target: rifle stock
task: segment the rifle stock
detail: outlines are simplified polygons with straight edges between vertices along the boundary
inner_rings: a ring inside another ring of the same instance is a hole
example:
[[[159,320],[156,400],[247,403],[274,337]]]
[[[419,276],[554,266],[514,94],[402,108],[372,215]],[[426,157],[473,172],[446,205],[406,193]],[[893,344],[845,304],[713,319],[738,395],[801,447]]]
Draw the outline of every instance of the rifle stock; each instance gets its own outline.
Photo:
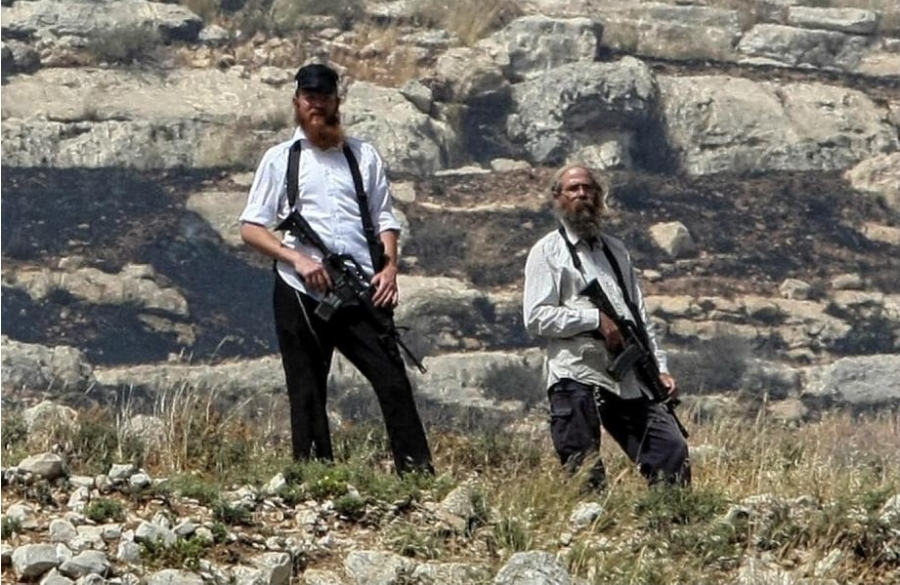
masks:
[[[402,361],[396,347],[400,347],[420,372],[425,373],[427,369],[402,340],[389,310],[377,307],[372,300],[370,283],[359,263],[349,255],[332,253],[309,224],[295,209],[276,227],[276,231],[289,231],[299,239],[319,249],[323,256],[322,262],[332,282],[332,287],[315,310],[315,314],[324,321],[329,321],[335,312],[343,306],[360,306],[368,319],[375,325],[385,349],[395,358]],[[389,342],[394,341],[396,346]]]
[[[624,348],[614,359],[607,371],[616,381],[621,380],[627,372],[633,368],[639,380],[650,390],[655,402],[665,404],[680,431],[685,438],[689,438],[689,433],[675,413],[675,407],[680,403],[677,399],[669,397],[668,390],[662,383],[660,379],[661,372],[649,345],[635,323],[620,316],[596,279],[592,279],[580,293],[590,299],[593,304],[615,322],[624,339]]]

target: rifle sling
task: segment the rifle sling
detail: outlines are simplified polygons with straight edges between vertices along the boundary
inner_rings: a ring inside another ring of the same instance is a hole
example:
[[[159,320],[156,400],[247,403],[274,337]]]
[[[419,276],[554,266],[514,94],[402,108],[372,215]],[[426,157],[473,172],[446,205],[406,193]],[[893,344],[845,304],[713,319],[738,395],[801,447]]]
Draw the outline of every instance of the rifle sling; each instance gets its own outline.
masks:
[[[369,208],[367,195],[364,188],[358,162],[346,141],[343,146],[342,151],[348,163],[354,185],[365,237],[367,242],[374,272],[378,273],[382,266],[382,260]],[[302,139],[298,139],[290,146],[286,178],[287,195],[290,209],[294,208],[299,195],[299,173],[301,146]],[[302,216],[297,209],[298,215]]]
[[[612,252],[604,236],[601,233],[599,236],[604,254],[613,270],[618,285],[622,293],[624,301],[630,312],[638,331],[641,336],[641,341],[648,347],[652,347],[649,342],[645,326],[639,312],[630,297],[628,289],[625,282],[623,273],[619,264]],[[570,241],[566,235],[564,227],[560,225],[558,230],[566,245],[571,257],[574,266],[580,273],[584,274],[582,262],[578,255],[574,244]]]

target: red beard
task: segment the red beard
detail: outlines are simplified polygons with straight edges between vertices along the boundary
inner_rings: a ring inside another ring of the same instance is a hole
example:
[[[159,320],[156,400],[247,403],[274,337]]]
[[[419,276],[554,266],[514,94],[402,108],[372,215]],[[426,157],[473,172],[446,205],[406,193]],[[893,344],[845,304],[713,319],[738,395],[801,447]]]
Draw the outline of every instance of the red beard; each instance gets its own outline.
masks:
[[[337,147],[344,141],[344,132],[340,122],[339,114],[335,113],[332,117],[328,118],[318,114],[313,114],[308,116],[303,119],[298,119],[299,124],[307,138],[313,145],[320,149],[325,150]]]

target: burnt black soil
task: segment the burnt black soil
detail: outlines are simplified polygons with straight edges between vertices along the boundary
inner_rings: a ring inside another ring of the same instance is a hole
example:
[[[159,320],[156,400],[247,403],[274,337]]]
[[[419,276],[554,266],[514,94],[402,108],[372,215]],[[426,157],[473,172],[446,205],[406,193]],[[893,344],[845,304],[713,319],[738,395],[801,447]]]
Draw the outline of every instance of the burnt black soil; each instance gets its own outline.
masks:
[[[4,273],[20,268],[56,268],[61,258],[76,255],[84,256],[84,265],[115,273],[128,263],[149,264],[157,271],[159,285],[177,287],[187,299],[191,314],[176,325],[192,325],[197,337],[190,353],[202,358],[265,354],[272,352],[271,283],[269,267],[253,254],[231,250],[202,218],[184,208],[187,196],[205,183],[221,181],[221,174],[181,172],[143,173],[119,169],[32,170],[3,168],[2,235]],[[154,313],[129,306],[93,305],[60,293],[36,302],[22,293],[4,286],[2,309],[3,333],[21,341],[51,344],[71,344],[85,351],[92,363],[131,363],[158,360],[181,349],[173,333],[158,333],[143,322]]]
[[[160,284],[177,287],[188,300],[191,314],[180,321],[131,306],[90,305],[61,292],[36,302],[16,289],[3,287],[2,330],[13,339],[50,345],[70,344],[83,349],[94,364],[135,363],[158,360],[183,349],[173,333],[160,333],[145,322],[165,317],[173,325],[191,327],[197,339],[187,351],[199,360],[266,355],[276,350],[271,320],[269,265],[252,252],[230,249],[204,221],[184,207],[189,194],[207,185],[228,188],[226,176],[219,173],[173,172],[146,173],[119,169],[36,170],[7,168],[2,173],[2,249],[4,272],[9,278],[17,269],[56,268],[61,258],[82,255],[85,265],[114,273],[127,263],[149,264],[158,272]],[[865,221],[900,226],[900,221],[870,196],[856,193],[835,173],[780,173],[754,177],[720,176],[696,178],[620,172],[613,175],[609,231],[624,238],[640,268],[658,270],[664,277],[646,285],[649,293],[706,295],[773,294],[781,280],[793,276],[821,286],[836,274],[859,271],[872,289],[893,291],[900,276],[896,248],[867,240],[860,231]],[[520,288],[525,257],[532,243],[555,226],[546,193],[551,169],[440,178],[417,182],[417,201],[398,205],[411,221],[404,252],[407,274],[457,276],[484,288]],[[695,257],[674,262],[652,244],[647,231],[654,222],[683,221],[698,244]]]
[[[898,226],[898,219],[874,197],[857,193],[835,173],[772,173],[756,177],[721,175],[695,178],[620,172],[611,176],[609,231],[627,241],[638,267],[660,271],[667,277],[649,286],[654,292],[727,295],[746,293],[772,294],[782,280],[791,277],[818,283],[844,272],[860,272],[874,289],[893,290],[900,275],[900,264],[889,245],[870,241],[860,233],[866,221]],[[470,177],[451,185],[444,179],[429,185],[420,185],[421,195],[416,203],[404,207],[411,224],[412,237],[404,254],[417,256],[416,270],[426,274],[450,273],[465,276],[477,284],[489,286],[520,286],[525,252],[540,236],[555,228],[547,193],[550,170]],[[690,231],[699,249],[695,257],[673,263],[650,239],[649,229],[654,223],[680,220]],[[518,203],[521,208],[450,213],[433,209],[430,203],[458,206]]]

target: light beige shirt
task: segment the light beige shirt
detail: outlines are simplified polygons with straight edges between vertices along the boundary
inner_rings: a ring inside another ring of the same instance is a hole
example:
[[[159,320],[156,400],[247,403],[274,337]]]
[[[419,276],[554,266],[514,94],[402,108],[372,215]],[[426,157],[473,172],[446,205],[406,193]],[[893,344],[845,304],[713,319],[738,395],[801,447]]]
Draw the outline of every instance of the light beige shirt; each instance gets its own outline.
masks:
[[[603,387],[625,398],[636,398],[642,395],[653,396],[638,381],[633,371],[617,382],[606,372],[613,356],[606,350],[603,340],[593,337],[591,333],[599,330],[599,310],[580,291],[595,277],[618,313],[633,322],[611,266],[599,241],[592,246],[566,227],[567,238],[574,246],[583,266],[579,272],[559,231],[548,233],[531,248],[526,264],[523,309],[525,326],[531,334],[547,339],[545,373],[548,387],[564,378],[569,378],[586,384]],[[647,326],[649,340],[661,372],[667,373],[666,354],[658,346],[651,321],[627,251],[622,242],[616,238],[604,236],[621,269],[630,298],[637,306],[642,320]]]

